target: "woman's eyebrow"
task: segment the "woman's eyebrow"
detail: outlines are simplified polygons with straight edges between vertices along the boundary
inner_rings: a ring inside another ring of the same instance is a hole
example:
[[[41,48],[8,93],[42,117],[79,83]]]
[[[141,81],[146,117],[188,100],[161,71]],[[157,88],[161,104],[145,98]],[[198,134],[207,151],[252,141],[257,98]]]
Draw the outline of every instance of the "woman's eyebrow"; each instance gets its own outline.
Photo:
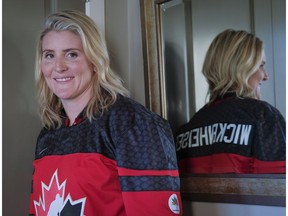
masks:
[[[66,52],[64,53],[71,51],[81,51],[81,49],[77,48],[67,48],[69,49],[65,49],[61,52]],[[44,49],[42,52],[42,53],[47,52],[54,52],[54,50],[50,49]]]
[[[49,49],[45,49],[41,52],[43,53],[46,52],[50,52],[54,50]]]

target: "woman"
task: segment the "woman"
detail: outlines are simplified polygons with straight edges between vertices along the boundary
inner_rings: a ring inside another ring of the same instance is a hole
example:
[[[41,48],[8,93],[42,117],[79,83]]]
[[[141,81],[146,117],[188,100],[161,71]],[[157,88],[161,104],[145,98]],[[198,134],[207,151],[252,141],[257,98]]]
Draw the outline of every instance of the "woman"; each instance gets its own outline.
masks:
[[[262,41],[254,35],[245,31],[237,31],[228,29],[219,34],[212,42],[207,52],[204,62],[202,71],[209,85],[209,102],[193,116],[189,122],[181,128],[177,136],[177,155],[179,162],[179,172],[202,173],[285,173],[286,169],[285,161],[286,143],[285,120],[278,110],[267,103],[260,100],[260,89],[263,81],[268,80],[268,75],[264,67],[266,60]]]
[[[179,179],[175,149],[171,130],[167,122],[127,96],[128,94],[121,81],[111,70],[105,42],[94,22],[85,14],[75,11],[63,11],[49,16],[39,40],[36,63],[36,82],[41,116],[44,126],[38,137],[34,164],[33,185],[31,195],[30,215],[99,215],[103,216],[150,215],[170,215],[181,214],[181,203],[179,191]]]

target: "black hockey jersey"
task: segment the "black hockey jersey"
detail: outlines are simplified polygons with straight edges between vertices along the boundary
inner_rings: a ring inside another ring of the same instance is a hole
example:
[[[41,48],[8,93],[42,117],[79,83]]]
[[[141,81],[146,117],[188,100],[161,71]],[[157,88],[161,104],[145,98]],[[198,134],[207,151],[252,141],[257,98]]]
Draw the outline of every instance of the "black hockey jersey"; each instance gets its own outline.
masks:
[[[91,122],[87,119],[74,126],[51,130],[43,129],[38,138],[34,164],[33,185],[31,195],[30,215],[43,215],[84,216],[114,216],[139,215],[143,216],[162,215],[181,215],[180,183],[177,165],[175,146],[170,127],[167,122],[138,103],[128,98],[119,96],[117,101],[108,111]]]
[[[262,173],[286,173],[286,141],[285,120],[279,111],[264,101],[248,98],[238,98],[233,95],[226,95],[225,97],[205,106],[196,113],[189,122],[181,128],[177,136],[176,146],[180,174],[181,173]]]

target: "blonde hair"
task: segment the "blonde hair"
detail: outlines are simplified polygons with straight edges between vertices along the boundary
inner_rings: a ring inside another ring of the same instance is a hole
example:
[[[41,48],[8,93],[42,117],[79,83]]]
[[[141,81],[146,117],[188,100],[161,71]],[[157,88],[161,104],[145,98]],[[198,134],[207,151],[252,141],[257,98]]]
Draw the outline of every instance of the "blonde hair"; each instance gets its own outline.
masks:
[[[215,37],[208,50],[204,62],[202,72],[206,79],[209,85],[208,96],[209,94],[209,102],[211,102],[227,93],[234,93],[239,97],[248,97],[257,98],[252,88],[248,83],[248,80],[258,69],[260,67],[263,49],[263,42],[257,37],[255,35],[242,30],[238,31],[227,29]]]
[[[42,44],[43,38],[49,31],[70,31],[77,34],[81,39],[84,52],[87,58],[92,64],[95,72],[92,78],[93,86],[93,95],[87,106],[85,116],[91,120],[92,120],[96,113],[102,113],[110,107],[116,101],[118,93],[119,94],[126,96],[130,95],[123,85],[121,79],[114,73],[110,67],[110,61],[105,40],[98,28],[91,18],[81,12],[72,10],[68,10],[56,13],[49,16],[46,20],[45,26],[39,37],[36,54],[36,68],[35,68],[37,96],[40,108],[40,116],[44,126],[50,129],[55,128],[59,128],[61,125],[63,120],[61,117],[63,107],[59,99],[49,88],[45,81],[45,79],[41,70],[42,54]]]

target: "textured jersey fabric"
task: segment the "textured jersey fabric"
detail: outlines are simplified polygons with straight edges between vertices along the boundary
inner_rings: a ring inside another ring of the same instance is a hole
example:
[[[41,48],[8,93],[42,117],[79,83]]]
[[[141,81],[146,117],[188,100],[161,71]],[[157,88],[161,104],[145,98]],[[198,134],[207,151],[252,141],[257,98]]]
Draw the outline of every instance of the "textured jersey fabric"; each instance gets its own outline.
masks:
[[[104,114],[91,122],[87,119],[74,126],[51,130],[43,129],[38,138],[34,164],[33,185],[31,195],[30,215],[34,215],[89,216],[132,216],[137,215],[141,216],[166,215],[181,215],[180,184],[177,166],[175,147],[170,127],[168,123],[157,115],[148,111],[144,106],[128,98],[119,96],[116,103]]]
[[[181,128],[177,135],[176,142],[177,155],[180,173],[263,173],[286,173],[286,141],[285,120],[278,110],[266,102],[249,98],[238,98],[232,95],[229,95],[211,104],[206,105],[195,114],[190,121]]]

